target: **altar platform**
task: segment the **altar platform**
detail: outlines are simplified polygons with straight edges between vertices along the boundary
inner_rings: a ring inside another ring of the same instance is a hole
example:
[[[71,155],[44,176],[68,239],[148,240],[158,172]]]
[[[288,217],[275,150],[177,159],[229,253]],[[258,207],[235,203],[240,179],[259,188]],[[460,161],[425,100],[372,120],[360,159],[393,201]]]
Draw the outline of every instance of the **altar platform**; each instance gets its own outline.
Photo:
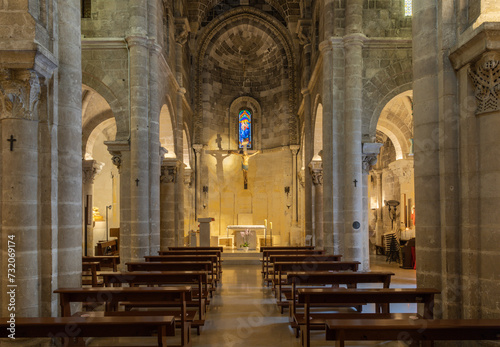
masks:
[[[262,253],[257,250],[250,250],[246,252],[234,249],[235,250],[227,249],[225,248],[222,254],[223,264],[223,268],[225,264],[230,265],[261,265],[260,259],[262,258]]]

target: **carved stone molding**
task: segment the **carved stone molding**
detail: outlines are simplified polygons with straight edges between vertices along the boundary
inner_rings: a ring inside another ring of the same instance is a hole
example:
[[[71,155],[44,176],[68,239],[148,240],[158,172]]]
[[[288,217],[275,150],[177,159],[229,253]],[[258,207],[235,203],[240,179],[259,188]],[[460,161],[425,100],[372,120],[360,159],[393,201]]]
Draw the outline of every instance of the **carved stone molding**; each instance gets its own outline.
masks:
[[[105,164],[103,163],[98,162],[95,160],[83,160],[82,163],[82,181],[84,185],[87,184],[93,184],[94,182],[95,177],[101,172]]]
[[[191,169],[185,169],[184,172],[184,183],[187,187],[191,187],[194,180],[194,171]]]
[[[299,171],[297,177],[298,175],[298,180],[302,188],[305,188],[305,169],[303,166]]]
[[[311,20],[301,19],[298,22],[297,28],[296,32],[298,37],[299,43],[304,46],[310,44],[311,42]]]
[[[500,105],[499,101],[500,93],[500,54],[495,52],[489,52],[484,54],[480,60],[473,67],[469,68],[468,72],[475,86],[475,93],[477,104],[476,115],[500,110]]]
[[[121,172],[122,156],[120,152],[119,154],[115,154],[113,155],[111,160],[113,164],[117,167],[118,171]]]
[[[174,183],[176,182],[177,174],[177,166],[170,166],[162,165],[161,167],[161,171],[160,182],[165,184],[168,183]]]
[[[296,156],[300,148],[300,146],[298,145],[290,145],[290,149],[293,155]]]
[[[121,173],[122,157],[122,152],[131,150],[130,149],[130,145],[128,141],[105,141],[104,143],[107,147],[109,152],[112,156],[111,162],[117,167],[119,173]]]
[[[38,120],[38,105],[40,98],[41,90],[40,81],[37,74],[30,70],[22,70],[0,69],[0,119],[9,118],[14,118],[32,120]]]
[[[203,147],[203,145],[201,144],[193,144],[193,146],[192,146],[195,151],[195,152],[197,156],[202,153]]]
[[[181,17],[179,18],[175,18],[175,40],[177,44],[183,45],[187,42],[190,30],[189,22],[187,18],[185,17]]]
[[[311,172],[312,181],[315,186],[319,185],[323,185],[323,165],[322,161],[315,161],[317,160],[313,161],[309,164],[310,174]]]
[[[378,157],[379,152],[380,154],[380,148],[384,145],[381,143],[362,143],[362,170],[363,174],[368,175],[370,170],[377,163]]]

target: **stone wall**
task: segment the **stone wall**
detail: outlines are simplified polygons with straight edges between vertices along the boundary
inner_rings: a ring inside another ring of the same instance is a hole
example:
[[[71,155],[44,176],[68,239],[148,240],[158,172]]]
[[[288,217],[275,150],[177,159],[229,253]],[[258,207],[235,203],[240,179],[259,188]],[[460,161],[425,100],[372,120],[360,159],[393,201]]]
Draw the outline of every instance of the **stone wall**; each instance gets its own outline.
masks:
[[[91,18],[82,18],[82,34],[86,38],[108,37],[113,38],[126,37],[129,30],[130,13],[128,0],[93,0],[91,3]]]

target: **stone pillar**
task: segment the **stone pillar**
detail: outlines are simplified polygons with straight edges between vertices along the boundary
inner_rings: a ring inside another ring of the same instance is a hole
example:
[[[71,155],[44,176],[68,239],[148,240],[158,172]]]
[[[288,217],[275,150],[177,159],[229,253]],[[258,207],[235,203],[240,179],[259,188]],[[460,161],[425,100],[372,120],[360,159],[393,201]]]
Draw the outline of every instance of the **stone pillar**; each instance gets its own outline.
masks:
[[[351,260],[364,262],[364,246],[367,242],[368,235],[364,232],[365,226],[361,225],[363,220],[362,187],[362,100],[363,59],[362,54],[364,36],[362,29],[363,0],[352,0],[346,3],[346,36],[344,36],[345,64],[345,73],[348,77],[345,81],[345,176],[344,184],[345,188],[344,210],[345,250],[344,254],[345,260]]]
[[[415,231],[416,237],[416,252],[417,282],[418,286],[441,289],[441,218],[439,204],[441,187],[440,182],[439,141],[433,134],[435,130],[439,128],[439,105],[438,64],[439,60],[438,35],[437,30],[428,30],[429,27],[436,27],[438,12],[435,0],[421,0],[413,3],[413,73],[414,103],[415,173],[415,185],[416,189],[415,200],[417,219]],[[436,300],[435,315],[438,319],[440,310],[440,299]]]
[[[298,190],[297,181],[297,154],[301,146],[297,145],[290,145],[290,149],[292,153],[292,210],[293,208],[292,217],[292,223],[297,223],[298,214],[297,205],[297,188]]]
[[[175,198],[177,178],[178,177],[177,166],[177,160],[174,158],[164,158],[161,168],[160,185],[160,202],[161,206],[160,211],[160,251],[166,251],[170,247],[178,245],[176,234],[176,226],[175,222],[176,216],[176,207],[177,201]]]
[[[92,215],[93,201],[93,186],[95,177],[100,173],[105,163],[100,163],[95,160],[82,160],[82,167],[83,205],[82,203],[84,216],[83,217],[84,228],[83,243],[85,246],[85,227],[87,236],[86,241],[86,253],[84,247],[84,255],[90,256],[94,255],[93,223]],[[87,215],[88,219],[86,219],[85,212],[85,206],[89,202]]]
[[[149,250],[150,254],[157,254],[160,248],[160,178],[161,164],[162,157],[160,151],[161,144],[159,138],[159,118],[161,110],[160,90],[162,90],[159,79],[160,75],[160,66],[159,61],[161,53],[161,46],[150,41],[150,63],[149,86],[149,107],[150,111],[149,116],[149,150],[150,154],[149,159],[149,230]],[[150,17],[156,18],[156,16],[150,15]]]
[[[184,88],[180,88],[177,92],[177,116],[176,137],[177,151],[176,155],[178,159],[177,165],[177,169],[179,177],[184,177],[184,170],[183,157],[184,143],[183,139],[184,137],[183,102],[186,91]],[[176,228],[176,244],[179,246],[183,246],[184,241],[184,183],[183,179],[177,179],[175,183],[176,218],[175,222]]]
[[[312,182],[314,186],[314,221],[313,225],[314,235],[314,244],[317,249],[321,250],[325,249],[324,244],[323,217],[323,165],[321,161],[313,161],[309,164],[309,168],[312,179]]]
[[[111,155],[113,164],[117,167],[120,178],[120,231],[119,252],[122,259],[126,255],[130,255],[131,251],[131,197],[130,192],[132,188],[130,184],[131,180],[130,155],[130,142],[126,141],[113,141],[105,142],[105,144],[108,148],[108,151]],[[119,265],[120,271],[125,271],[126,267],[124,261],[122,260]]]
[[[82,125],[82,104],[81,55],[80,0],[69,0],[67,1],[58,1],[58,26],[59,30],[58,53],[59,60],[58,75],[58,90],[57,123],[58,188],[57,192],[58,200],[58,276],[57,287],[77,287],[81,285],[81,264],[82,246],[81,242],[82,222],[81,208],[82,196],[82,155],[81,151]]]
[[[376,229],[376,245],[383,246],[382,241],[382,236],[384,232],[383,229],[383,199],[382,172],[382,170],[376,170],[375,173],[376,177],[377,195],[377,212]]]
[[[202,154],[203,146],[202,144],[194,144],[193,147],[195,154],[196,165],[195,170],[195,220],[196,222],[199,215],[200,217],[201,207],[201,192],[200,194],[201,186],[201,158]]]
[[[130,89],[131,93],[130,100],[130,163],[130,184],[130,247],[129,252],[121,255],[124,262],[131,261],[141,261],[145,255],[149,255],[149,160],[148,107],[148,78],[149,74],[148,67],[149,58],[148,40],[140,36],[128,36],[127,41],[130,53]]]
[[[40,298],[38,289],[39,281],[39,268],[33,264],[38,264],[39,257],[38,250],[39,241],[38,228],[38,120],[38,111],[37,106],[40,95],[40,86],[38,77],[35,73],[28,70],[0,70],[0,126],[2,139],[0,143],[1,153],[1,179],[2,195],[0,203],[1,222],[1,264],[2,276],[0,280],[3,300],[0,304],[1,312],[4,317],[8,317],[12,311],[8,310],[10,298],[6,293],[13,289],[15,293],[15,313],[17,317],[31,317],[38,316],[40,312],[39,302]],[[10,266],[8,254],[14,254],[15,268]],[[15,269],[14,274],[7,269]],[[8,274],[14,275],[8,279]]]
[[[314,155],[314,137],[312,123],[311,97],[309,89],[303,89],[302,92],[304,100],[304,128],[305,133],[304,138],[304,162],[309,164],[312,160]],[[304,202],[305,208],[304,214],[305,224],[305,235],[313,235],[313,203],[312,199],[313,193],[313,187],[311,174],[310,170],[305,170]]]

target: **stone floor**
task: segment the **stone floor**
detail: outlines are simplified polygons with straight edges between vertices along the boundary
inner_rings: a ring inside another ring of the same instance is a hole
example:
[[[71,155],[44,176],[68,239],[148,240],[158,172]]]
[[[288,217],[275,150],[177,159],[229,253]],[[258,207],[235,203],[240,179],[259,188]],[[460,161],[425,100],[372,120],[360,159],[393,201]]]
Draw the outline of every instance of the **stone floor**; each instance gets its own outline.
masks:
[[[279,313],[271,290],[263,285],[260,265],[224,265],[222,283],[211,302],[207,316],[206,324],[202,329],[202,334],[198,337],[193,329],[193,347],[212,347],[216,346],[233,347],[272,347],[277,346],[300,347],[300,340],[295,338],[293,331],[289,328],[287,310],[283,315]],[[372,271],[393,271],[396,275],[392,282],[392,287],[415,287],[415,271],[400,269],[395,263],[387,264],[384,256],[377,256],[372,259]],[[312,339],[312,346],[334,346],[333,342],[325,342],[324,333],[313,332]],[[394,312],[416,312],[416,305],[401,304],[399,308],[395,305],[390,308]],[[348,346],[400,346],[396,341],[388,343],[353,343]],[[140,345],[149,346],[149,341],[141,340]],[[138,341],[134,339],[126,339],[131,343],[137,345]],[[91,344],[95,346],[101,345],[104,341],[95,342]],[[370,306],[365,311],[374,310]],[[172,340],[173,345],[178,341]],[[151,341],[153,346],[155,341]]]

